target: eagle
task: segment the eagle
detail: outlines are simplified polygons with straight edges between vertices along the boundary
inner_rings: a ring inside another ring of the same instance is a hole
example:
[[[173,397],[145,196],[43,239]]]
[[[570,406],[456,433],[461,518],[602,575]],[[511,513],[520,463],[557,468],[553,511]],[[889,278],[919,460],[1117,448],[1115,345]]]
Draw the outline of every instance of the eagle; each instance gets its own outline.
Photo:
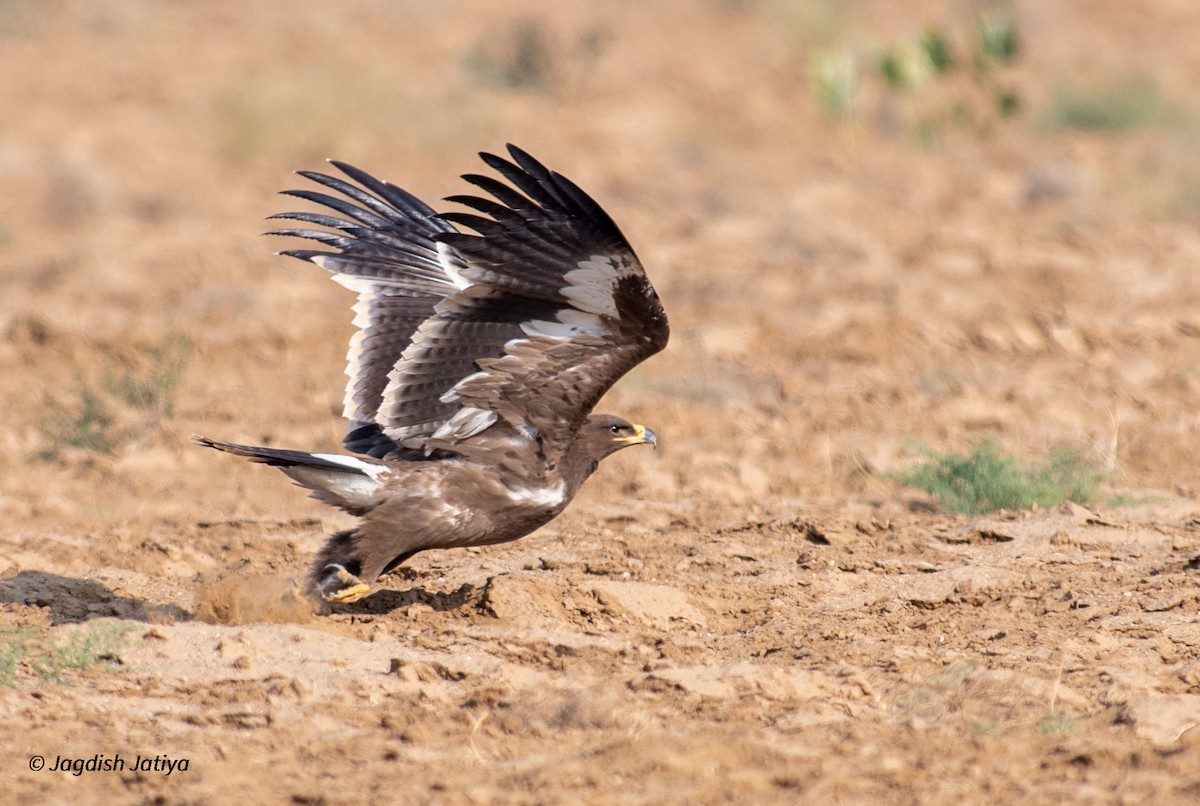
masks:
[[[367,594],[377,579],[421,551],[495,544],[522,538],[560,514],[605,457],[633,445],[658,445],[652,429],[592,409],[619,378],[668,344],[669,326],[662,304],[631,246],[607,212],[573,182],[510,144],[507,159],[485,152],[479,157],[502,178],[468,173],[461,177],[486,195],[454,195],[445,199],[467,210],[439,213],[410,193],[346,163],[330,160],[342,177],[309,171],[297,173],[322,188],[282,191],[326,209],[321,212],[285,212],[270,217],[296,224],[267,233],[315,242],[280,254],[312,262],[357,294],[346,371],[344,448],[355,455],[314,453],[193,438],[196,443],[279,468],[315,498],[361,518],[355,527],[329,536],[310,570],[304,590],[316,603],[351,604]]]

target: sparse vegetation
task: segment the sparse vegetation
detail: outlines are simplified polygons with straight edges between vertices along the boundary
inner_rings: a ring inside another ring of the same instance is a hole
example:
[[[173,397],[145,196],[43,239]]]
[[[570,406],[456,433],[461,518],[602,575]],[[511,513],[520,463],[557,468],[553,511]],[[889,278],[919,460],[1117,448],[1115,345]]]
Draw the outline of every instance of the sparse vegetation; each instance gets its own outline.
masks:
[[[109,454],[115,447],[111,432],[115,419],[110,409],[93,389],[82,383],[79,392],[79,402],[76,408],[59,405],[55,406],[51,419],[43,426],[43,431],[51,441],[51,447],[42,453],[45,458],[55,455],[62,445]]]
[[[553,35],[540,20],[532,18],[517,19],[498,35],[488,37],[465,53],[463,63],[470,77],[479,85],[509,91],[548,92],[563,84],[571,85],[587,74],[612,43],[612,33],[605,25],[589,27],[567,39]]]
[[[928,82],[936,71],[930,58],[921,41],[911,41],[884,51],[878,59],[878,71],[886,86],[893,90],[906,90],[919,88]]]
[[[874,75],[884,90],[883,97],[892,118],[898,110],[909,129],[921,143],[935,143],[946,125],[984,124],[1019,114],[1023,107],[1019,91],[1005,82],[1004,71],[1020,55],[1020,39],[1017,21],[1009,10],[995,9],[975,16],[973,30],[968,33],[933,24],[918,34],[882,47],[873,58],[874,70],[866,72],[866,78]],[[819,59],[814,70],[816,90],[821,108],[830,117],[849,117],[858,105],[859,58],[844,48],[836,56]],[[964,73],[963,64],[974,68]]]
[[[976,44],[974,52],[974,63],[977,70],[987,71],[1015,60],[1020,50],[1020,40],[1016,21],[1010,13],[998,10],[993,10],[978,15],[976,19]]]
[[[1026,509],[1033,506],[1048,507],[1067,501],[1086,503],[1093,501],[1104,475],[1087,463],[1076,450],[1066,449],[1053,453],[1044,463],[1025,465],[1014,458],[1003,454],[994,441],[984,441],[965,454],[950,452],[943,454],[927,453],[925,463],[894,478],[899,483],[924,490],[937,498],[947,509],[969,515],[975,515],[1002,509]]]
[[[0,628],[0,685],[12,687],[15,683],[18,675],[20,661],[28,654],[30,639],[38,633],[38,629],[33,627]]]
[[[858,63],[853,54],[848,51],[843,51],[825,55],[816,61],[814,69],[814,82],[819,104],[823,112],[830,118],[849,117],[854,111],[857,88]]]
[[[1078,732],[1080,728],[1079,721],[1071,717],[1052,713],[1045,716],[1034,725],[1034,730],[1039,733],[1048,734],[1066,734]]]
[[[976,674],[979,664],[974,660],[965,660],[950,664],[901,691],[894,697],[893,706],[897,715],[902,719],[939,717],[945,713],[951,705],[962,698],[962,693]]]
[[[119,369],[111,365],[105,366],[98,385],[80,378],[75,404],[56,404],[41,428],[49,443],[41,454],[43,458],[52,458],[66,446],[108,454],[141,431],[154,428],[173,416],[177,389],[185,366],[189,348],[186,337],[174,334],[160,344],[146,348],[138,359]]]
[[[102,382],[103,388],[124,405],[141,411],[159,414],[168,419],[174,415],[175,395],[187,358],[189,347],[186,337],[174,333],[161,344],[146,348],[144,354],[148,360],[148,366],[140,370],[128,366],[118,373],[110,367],[106,368]]]
[[[59,684],[67,683],[74,674],[96,667],[117,668],[122,664],[118,654],[125,641],[125,635],[134,627],[125,623],[98,622],[74,632],[64,644],[52,645],[42,654],[32,658],[32,666],[42,680]]]
[[[469,69],[482,83],[514,90],[536,90],[545,89],[549,83],[553,65],[548,39],[537,21],[525,19],[514,23],[498,47],[478,46],[467,55],[466,64]]]
[[[920,42],[921,48],[933,71],[939,74],[947,72],[955,65],[951,45],[944,31],[939,28],[929,28],[922,36]]]
[[[1048,702],[1033,695],[1034,686],[1014,686],[1003,671],[989,669],[987,665],[975,660],[965,660],[950,664],[900,690],[893,700],[893,714],[901,721],[919,720],[929,723],[956,721],[973,734],[992,736],[1027,731],[1037,734],[1067,734],[1079,731],[1079,720],[1058,711],[1055,690],[1051,691]]]
[[[1123,81],[1113,86],[1097,89],[1083,89],[1075,87],[1059,88],[1043,120],[1045,128],[1114,133],[1121,133],[1147,126],[1168,122],[1177,116],[1175,110],[1161,96],[1156,84],[1146,79]]]
[[[1164,496],[1153,494],[1139,495],[1127,492],[1120,492],[1105,497],[1104,504],[1110,507],[1126,507],[1139,506],[1152,503],[1160,503],[1167,500]]]
[[[125,636],[134,626],[126,623],[96,622],[73,632],[65,642],[46,644],[47,634],[44,629],[36,627],[0,628],[0,686],[15,687],[24,679],[32,679],[55,684],[68,684],[78,673],[95,668],[113,668],[122,665],[118,654],[125,642]]]

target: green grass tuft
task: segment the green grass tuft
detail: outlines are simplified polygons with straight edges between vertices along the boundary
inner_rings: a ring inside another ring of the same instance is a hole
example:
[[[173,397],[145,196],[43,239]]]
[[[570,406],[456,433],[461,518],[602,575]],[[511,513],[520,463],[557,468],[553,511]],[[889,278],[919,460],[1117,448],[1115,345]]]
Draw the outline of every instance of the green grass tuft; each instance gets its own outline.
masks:
[[[920,45],[933,71],[940,74],[948,72],[954,66],[955,62],[949,38],[945,31],[936,27],[930,27],[920,37]]]
[[[837,53],[825,54],[815,61],[813,71],[815,88],[818,101],[823,113],[830,118],[848,118],[853,114],[857,101],[858,62],[853,53],[845,50]]]
[[[927,454],[924,464],[894,478],[899,483],[924,490],[937,498],[947,509],[969,515],[975,515],[1003,509],[1026,509],[1033,506],[1048,507],[1067,501],[1086,503],[1093,501],[1104,475],[1089,465],[1076,450],[1068,449],[1056,452],[1043,463],[1024,465],[1014,458],[1003,454],[995,442],[987,441],[979,444],[968,453]]]
[[[554,66],[549,39],[539,23],[531,19],[524,19],[516,22],[498,37],[490,38],[487,46],[478,46],[466,55],[465,64],[469,71],[481,84],[512,90],[534,91],[547,89],[551,82]]]
[[[886,131],[895,131],[897,121],[922,144],[933,147],[942,140],[943,131],[948,125],[968,126],[987,133],[995,123],[1021,115],[1024,106],[1012,80],[1012,68],[1021,56],[1021,37],[1014,13],[1001,9],[976,15],[970,34],[946,25],[931,24],[922,31],[882,44],[869,58],[868,69],[860,70],[852,48],[831,46],[813,64],[812,74],[816,98],[826,117],[833,119],[853,119],[864,104],[876,104]],[[955,75],[964,65],[974,67],[963,79]],[[871,92],[872,84],[884,92]],[[859,94],[860,79],[865,91]]]
[[[1001,88],[996,90],[994,96],[997,110],[1001,117],[1010,118],[1019,114],[1022,108],[1022,102],[1020,96],[1015,90],[1007,88]]]
[[[160,344],[146,348],[138,361],[119,369],[110,365],[103,368],[99,385],[80,378],[75,404],[55,403],[41,429],[47,440],[47,447],[38,454],[45,459],[54,458],[65,446],[108,454],[144,430],[156,428],[164,421],[173,417],[177,393],[189,351],[187,338],[174,334]]]
[[[884,51],[879,58],[878,71],[884,83],[892,90],[906,90],[919,88],[927,83],[935,71],[927,52],[919,43],[907,42],[902,45]]]
[[[54,455],[63,445],[103,453],[111,453],[116,446],[111,433],[115,419],[109,407],[92,388],[81,384],[78,407],[73,409],[62,405],[56,406],[49,420],[43,427],[43,431],[51,440],[51,447],[43,455],[47,458]]]
[[[60,684],[68,683],[73,675],[89,669],[101,667],[112,669],[123,665],[118,654],[126,641],[125,636],[134,626],[129,624],[104,622],[90,625],[86,628],[73,633],[65,644],[50,647],[41,656],[34,659],[32,664],[42,681]]]
[[[35,627],[0,628],[0,685],[10,687],[16,685],[21,660],[30,652],[29,643],[32,638],[39,634],[40,630]]]
[[[1161,95],[1156,85],[1150,80],[1135,80],[1100,89],[1061,88],[1055,93],[1053,101],[1044,117],[1043,124],[1048,130],[1071,130],[1114,133],[1122,133],[1148,126],[1166,123],[1179,117],[1178,113]]]
[[[1078,720],[1071,717],[1052,713],[1045,716],[1034,725],[1034,729],[1037,733],[1046,734],[1064,734],[1077,733],[1081,729]]]
[[[110,368],[106,369],[102,382],[105,391],[122,403],[132,408],[170,418],[174,415],[175,397],[189,350],[187,338],[179,334],[173,334],[161,344],[147,348],[145,354],[149,360],[149,365],[140,371],[128,367],[118,374]]]
[[[0,628],[0,686],[16,687],[24,677],[54,684],[69,684],[78,673],[95,668],[116,668],[123,664],[118,654],[126,643],[125,635],[136,627],[132,624],[117,622],[92,623],[74,632],[64,644],[45,644],[46,631],[39,627]]]
[[[975,61],[977,69],[986,71],[993,65],[1007,64],[1015,60],[1020,51],[1020,37],[1016,20],[1007,13],[996,11],[979,15],[976,21],[976,38]]]

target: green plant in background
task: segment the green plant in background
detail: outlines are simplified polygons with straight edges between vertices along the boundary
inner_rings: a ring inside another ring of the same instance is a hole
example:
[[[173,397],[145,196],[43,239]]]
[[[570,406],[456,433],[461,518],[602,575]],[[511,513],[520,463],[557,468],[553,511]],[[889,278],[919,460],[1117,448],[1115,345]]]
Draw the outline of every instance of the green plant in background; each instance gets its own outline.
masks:
[[[1004,672],[990,669],[984,661],[966,660],[952,663],[920,679],[903,683],[891,697],[891,708],[894,719],[901,722],[917,720],[933,724],[956,723],[971,733],[986,735],[1002,735],[1024,730],[1036,734],[1069,734],[1078,732],[1081,728],[1078,719],[1060,712],[1057,703],[1057,686],[1052,688],[1048,702],[1031,695],[1031,689],[1013,685]]]
[[[554,35],[539,18],[516,19],[505,29],[489,35],[465,52],[462,59],[468,77],[480,86],[515,92],[552,92],[563,87],[571,87],[584,80],[608,50],[615,38],[612,29],[604,24],[593,25],[568,38]]]
[[[938,499],[947,509],[969,515],[975,515],[1002,509],[1026,509],[1033,506],[1048,507],[1067,501],[1087,503],[1095,499],[1097,489],[1106,476],[1088,464],[1075,449],[1065,449],[1051,454],[1045,462],[1026,465],[1002,453],[997,444],[989,440],[979,444],[966,454],[951,452],[940,454],[926,452],[925,463],[893,478],[901,484],[924,490]]]
[[[920,39],[920,46],[933,71],[938,74],[947,73],[954,65],[951,45],[947,35],[941,28],[931,27],[924,32]]]
[[[920,88],[936,77],[949,72],[955,65],[950,39],[945,31],[938,27],[930,27],[917,38],[909,40],[883,50],[877,61],[878,71],[885,85],[892,90],[907,90]]]
[[[32,666],[43,681],[61,684],[69,682],[71,675],[93,668],[119,668],[122,663],[118,654],[126,642],[125,636],[134,626],[123,623],[101,622],[90,624],[85,628],[72,633],[65,643],[51,646],[32,659]]]
[[[145,354],[149,361],[149,366],[140,371],[128,367],[118,374],[107,367],[101,382],[105,390],[125,405],[143,411],[160,414],[168,418],[173,417],[176,392],[186,361],[189,350],[187,338],[179,334],[172,334],[161,344],[146,348]]]
[[[1002,117],[1012,117],[1020,113],[1023,107],[1020,96],[1015,90],[1010,89],[998,88],[995,92],[994,97],[996,109]]]
[[[976,18],[976,42],[973,61],[977,70],[985,71],[1013,62],[1019,53],[1020,39],[1015,19],[1007,12],[996,10],[981,13]]]
[[[874,75],[891,98],[887,103],[906,112],[913,132],[921,142],[937,142],[939,130],[949,123],[961,125],[993,117],[1010,118],[1023,110],[1020,95],[1003,81],[1004,68],[1015,62],[1021,51],[1019,31],[1015,16],[1004,6],[975,16],[972,34],[956,33],[942,26],[932,24],[919,34],[893,43],[881,49],[874,60]],[[847,117],[855,108],[854,98],[857,63],[845,75],[835,69],[843,66],[827,58],[816,63],[816,89],[821,107],[829,117]],[[963,63],[974,67],[964,79],[955,78],[956,69]],[[966,53],[956,52],[955,41],[969,41]]]
[[[880,75],[886,85],[893,90],[907,90],[919,88],[928,82],[934,74],[934,68],[928,54],[920,42],[910,42],[885,50],[879,57],[877,67]]]
[[[1066,734],[1077,733],[1081,728],[1078,720],[1069,716],[1052,713],[1035,722],[1034,729],[1037,733],[1048,734]]]
[[[496,45],[490,39],[488,45],[479,45],[466,56],[466,67],[481,83],[513,90],[544,90],[550,83],[553,65],[549,40],[538,22],[527,18],[513,24]]]
[[[1147,79],[1138,79],[1099,89],[1059,88],[1043,121],[1046,128],[1052,130],[1074,130],[1116,133],[1121,133],[1145,126],[1168,122],[1179,117],[1178,112],[1162,98],[1156,84]]]
[[[832,118],[842,118],[851,116],[855,109],[857,89],[858,61],[852,52],[843,50],[835,53],[825,54],[814,61],[814,85],[820,107],[826,116]]]
[[[146,348],[139,360],[118,370],[111,365],[104,366],[98,386],[85,379],[79,381],[76,404],[56,403],[41,428],[49,444],[39,455],[44,459],[54,458],[65,446],[103,453],[111,453],[142,431],[159,427],[163,421],[173,417],[177,392],[189,351],[189,345],[185,337],[172,334],[160,344]]]
[[[62,405],[56,405],[48,422],[43,425],[43,432],[50,436],[55,447],[43,456],[47,458],[57,452],[58,447],[67,446],[109,454],[115,447],[110,433],[115,419],[109,406],[104,403],[96,392],[86,385],[81,385],[78,408],[73,409]]]
[[[67,684],[77,673],[96,668],[116,668],[123,664],[118,655],[127,642],[125,635],[136,627],[131,624],[105,621],[90,624],[71,633],[70,637],[63,643],[46,643],[46,631],[39,627],[0,628],[0,686],[15,687],[23,676],[34,676],[41,681],[56,684]]]
[[[5,627],[0,629],[0,685],[11,687],[15,684],[18,675],[20,662],[30,651],[29,643],[40,631],[35,627]]]

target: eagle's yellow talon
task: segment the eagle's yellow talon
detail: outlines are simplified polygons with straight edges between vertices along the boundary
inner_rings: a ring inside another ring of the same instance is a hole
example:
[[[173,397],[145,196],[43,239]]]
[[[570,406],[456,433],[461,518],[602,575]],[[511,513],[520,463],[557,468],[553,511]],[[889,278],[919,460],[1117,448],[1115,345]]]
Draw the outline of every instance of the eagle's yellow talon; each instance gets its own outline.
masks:
[[[336,564],[331,564],[325,567],[323,576],[318,586],[318,591],[322,599],[328,602],[336,604],[347,604],[356,602],[365,596],[370,590],[370,586],[346,570],[343,566]]]

